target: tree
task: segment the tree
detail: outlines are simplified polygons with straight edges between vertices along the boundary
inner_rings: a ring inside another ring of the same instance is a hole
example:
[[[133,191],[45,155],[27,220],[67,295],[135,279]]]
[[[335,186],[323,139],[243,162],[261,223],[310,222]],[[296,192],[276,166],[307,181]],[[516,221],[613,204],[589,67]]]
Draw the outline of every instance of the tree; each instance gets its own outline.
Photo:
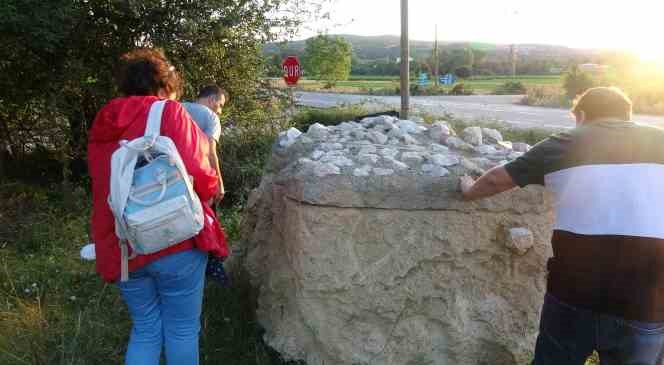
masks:
[[[575,65],[570,68],[563,76],[563,88],[565,89],[567,97],[570,99],[574,99],[576,96],[581,94],[590,88],[597,86],[599,86],[597,80],[590,74],[579,69],[579,67]]]
[[[455,69],[454,72],[458,77],[464,79],[470,77],[472,73],[470,67],[466,66],[462,66]]]
[[[341,80],[347,80],[350,74],[351,68],[352,46],[341,37],[331,37],[324,35],[319,35],[307,40],[305,45],[304,64],[304,69],[307,74],[321,80],[326,80],[326,87],[331,87]]]
[[[466,66],[471,70],[473,70],[475,63],[475,53],[473,49],[469,47],[465,47],[467,48],[464,48],[464,65]]]
[[[166,0],[122,1],[94,0],[5,0],[0,3],[0,123],[0,159],[19,161],[37,150],[42,150],[61,162],[76,174],[83,174],[87,131],[100,107],[117,94],[114,88],[113,72],[120,55],[136,47],[162,47],[185,80],[185,97],[190,99],[201,84],[211,82],[219,83],[230,92],[232,101],[225,116],[238,124],[259,122],[268,119],[259,91],[265,67],[260,50],[263,43],[274,40],[279,32],[291,33],[320,0],[220,0],[198,1]]]

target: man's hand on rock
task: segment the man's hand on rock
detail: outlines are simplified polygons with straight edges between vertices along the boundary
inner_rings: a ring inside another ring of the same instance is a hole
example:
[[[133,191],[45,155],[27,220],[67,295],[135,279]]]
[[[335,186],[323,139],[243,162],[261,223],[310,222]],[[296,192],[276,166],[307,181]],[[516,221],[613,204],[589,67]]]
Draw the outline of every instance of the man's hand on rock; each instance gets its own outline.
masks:
[[[498,166],[491,169],[485,173],[476,180],[467,175],[461,176],[459,186],[464,200],[471,201],[492,196],[501,192],[509,190],[517,186],[516,185],[507,171],[504,166]]]
[[[471,176],[467,175],[464,175],[459,178],[459,185],[462,195],[464,195],[468,192],[475,182],[475,181]]]

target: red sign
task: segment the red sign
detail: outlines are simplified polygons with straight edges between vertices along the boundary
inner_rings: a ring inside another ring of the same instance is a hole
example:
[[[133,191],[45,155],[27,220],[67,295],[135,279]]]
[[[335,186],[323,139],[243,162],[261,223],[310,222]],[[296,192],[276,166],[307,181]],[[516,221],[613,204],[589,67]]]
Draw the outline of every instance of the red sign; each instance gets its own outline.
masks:
[[[302,73],[301,67],[298,58],[295,56],[289,56],[282,62],[282,67],[284,74],[284,79],[287,85],[292,86],[296,85]]]

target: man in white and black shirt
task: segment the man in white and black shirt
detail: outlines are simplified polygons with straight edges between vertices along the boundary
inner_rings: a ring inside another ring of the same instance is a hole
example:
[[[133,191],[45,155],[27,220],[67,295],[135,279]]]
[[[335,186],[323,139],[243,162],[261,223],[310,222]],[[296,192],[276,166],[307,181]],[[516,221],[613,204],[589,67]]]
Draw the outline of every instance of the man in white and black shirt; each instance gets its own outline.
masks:
[[[476,181],[468,177],[461,177],[461,191],[466,200],[480,199],[520,186],[532,184],[544,185],[552,194],[556,211],[556,221],[552,238],[553,256],[548,263],[547,294],[544,301],[534,364],[583,364],[593,350],[597,350],[602,364],[661,364],[664,356],[664,207],[664,130],[631,122],[632,106],[628,97],[616,88],[592,88],[577,99],[572,110],[578,126],[569,132],[555,135],[539,143],[521,157],[507,164],[490,170]]]

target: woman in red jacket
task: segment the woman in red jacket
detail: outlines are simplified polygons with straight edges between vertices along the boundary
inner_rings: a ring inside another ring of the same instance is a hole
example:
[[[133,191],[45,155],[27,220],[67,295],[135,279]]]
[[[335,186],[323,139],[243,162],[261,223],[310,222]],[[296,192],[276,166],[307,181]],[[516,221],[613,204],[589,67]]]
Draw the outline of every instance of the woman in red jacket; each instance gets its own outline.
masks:
[[[119,282],[120,268],[120,251],[112,214],[107,200],[110,189],[111,154],[119,147],[120,140],[131,140],[144,134],[149,110],[152,103],[163,98],[173,100],[166,103],[162,116],[161,135],[170,137],[176,146],[189,175],[193,177],[194,189],[202,202],[207,202],[218,192],[219,177],[207,158],[209,150],[208,140],[179,103],[174,101],[181,89],[181,78],[160,50],[150,49],[140,49],[124,54],[118,78],[118,88],[125,96],[112,100],[98,112],[89,134],[88,159],[93,194],[92,235],[96,246],[97,270],[105,281],[117,282],[134,322],[125,359],[127,365],[158,364],[163,345],[168,365],[198,364],[198,340],[205,271],[208,253],[222,257],[227,255],[226,242],[215,215],[207,205],[203,204],[206,215],[205,226],[199,235],[151,255],[141,255],[129,261],[130,276],[128,282]]]

